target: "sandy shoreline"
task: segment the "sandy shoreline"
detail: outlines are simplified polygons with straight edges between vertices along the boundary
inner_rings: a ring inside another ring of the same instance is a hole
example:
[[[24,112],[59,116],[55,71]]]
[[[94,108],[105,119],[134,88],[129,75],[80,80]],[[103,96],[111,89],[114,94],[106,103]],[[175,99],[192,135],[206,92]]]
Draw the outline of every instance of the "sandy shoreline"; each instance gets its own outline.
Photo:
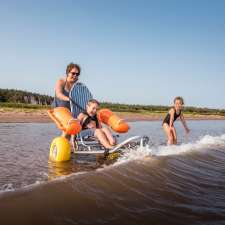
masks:
[[[5,111],[1,110],[0,113],[0,123],[48,123],[52,122],[47,113],[47,110],[41,110],[25,111],[17,110]],[[155,121],[162,120],[165,115],[165,114],[154,113],[150,114],[131,113],[121,112],[115,113],[122,118],[127,120],[128,121]],[[225,116],[211,115],[192,115],[186,114],[184,115],[187,120],[225,120]]]

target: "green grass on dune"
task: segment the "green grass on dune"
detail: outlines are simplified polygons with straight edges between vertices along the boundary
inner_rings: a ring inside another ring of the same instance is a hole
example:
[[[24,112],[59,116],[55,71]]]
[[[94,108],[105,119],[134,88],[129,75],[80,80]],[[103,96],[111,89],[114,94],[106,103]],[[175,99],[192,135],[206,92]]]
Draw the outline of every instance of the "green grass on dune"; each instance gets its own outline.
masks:
[[[49,109],[50,107],[51,106],[43,105],[35,105],[31,104],[17,103],[1,102],[0,103],[0,107],[2,108],[15,109],[33,109],[31,110],[38,109]]]

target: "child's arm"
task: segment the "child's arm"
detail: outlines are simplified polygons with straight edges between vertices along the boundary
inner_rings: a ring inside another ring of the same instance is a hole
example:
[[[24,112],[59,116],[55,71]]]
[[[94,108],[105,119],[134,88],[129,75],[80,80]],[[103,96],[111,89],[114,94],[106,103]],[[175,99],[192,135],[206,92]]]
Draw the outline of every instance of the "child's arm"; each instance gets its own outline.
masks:
[[[180,119],[184,127],[186,132],[189,133],[190,131],[188,127],[187,126],[186,122],[182,113],[181,112]]]
[[[82,113],[80,113],[77,118],[80,122],[80,124],[82,124],[85,117],[86,116]]]
[[[98,119],[98,124],[99,128],[102,128],[102,125],[100,121]]]
[[[101,123],[98,115],[96,115],[98,122],[98,127],[101,129],[102,128],[102,124]]]
[[[174,120],[174,114],[175,112],[173,108],[169,110],[170,117],[170,121],[169,125],[170,129],[172,128]]]

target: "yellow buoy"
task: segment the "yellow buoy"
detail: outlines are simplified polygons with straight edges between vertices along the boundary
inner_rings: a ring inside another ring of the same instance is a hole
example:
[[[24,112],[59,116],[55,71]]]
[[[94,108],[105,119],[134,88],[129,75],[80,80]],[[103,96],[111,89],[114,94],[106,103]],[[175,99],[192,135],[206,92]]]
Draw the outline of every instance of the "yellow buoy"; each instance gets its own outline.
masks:
[[[71,155],[71,151],[69,141],[64,137],[57,137],[52,141],[50,149],[50,153],[49,157],[51,161],[60,162],[66,161],[70,160]]]

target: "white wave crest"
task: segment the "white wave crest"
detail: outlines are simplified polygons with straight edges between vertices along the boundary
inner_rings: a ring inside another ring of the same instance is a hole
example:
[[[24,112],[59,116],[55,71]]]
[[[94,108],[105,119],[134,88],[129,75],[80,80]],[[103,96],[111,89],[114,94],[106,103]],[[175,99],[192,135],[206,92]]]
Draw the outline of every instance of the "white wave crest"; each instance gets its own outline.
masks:
[[[190,143],[178,145],[164,146],[157,146],[153,147],[149,146],[144,147],[140,147],[135,150],[130,149],[125,151],[125,152],[122,157],[119,158],[115,165],[135,160],[140,160],[148,156],[164,156],[182,154],[192,151],[200,150],[202,149],[206,149],[215,146],[225,147],[225,134],[224,134],[220,136],[213,136],[207,135],[201,138],[198,141]]]
[[[15,190],[12,183],[7,183],[9,184],[5,184],[0,187],[0,193],[4,192],[8,192],[13,191]]]

